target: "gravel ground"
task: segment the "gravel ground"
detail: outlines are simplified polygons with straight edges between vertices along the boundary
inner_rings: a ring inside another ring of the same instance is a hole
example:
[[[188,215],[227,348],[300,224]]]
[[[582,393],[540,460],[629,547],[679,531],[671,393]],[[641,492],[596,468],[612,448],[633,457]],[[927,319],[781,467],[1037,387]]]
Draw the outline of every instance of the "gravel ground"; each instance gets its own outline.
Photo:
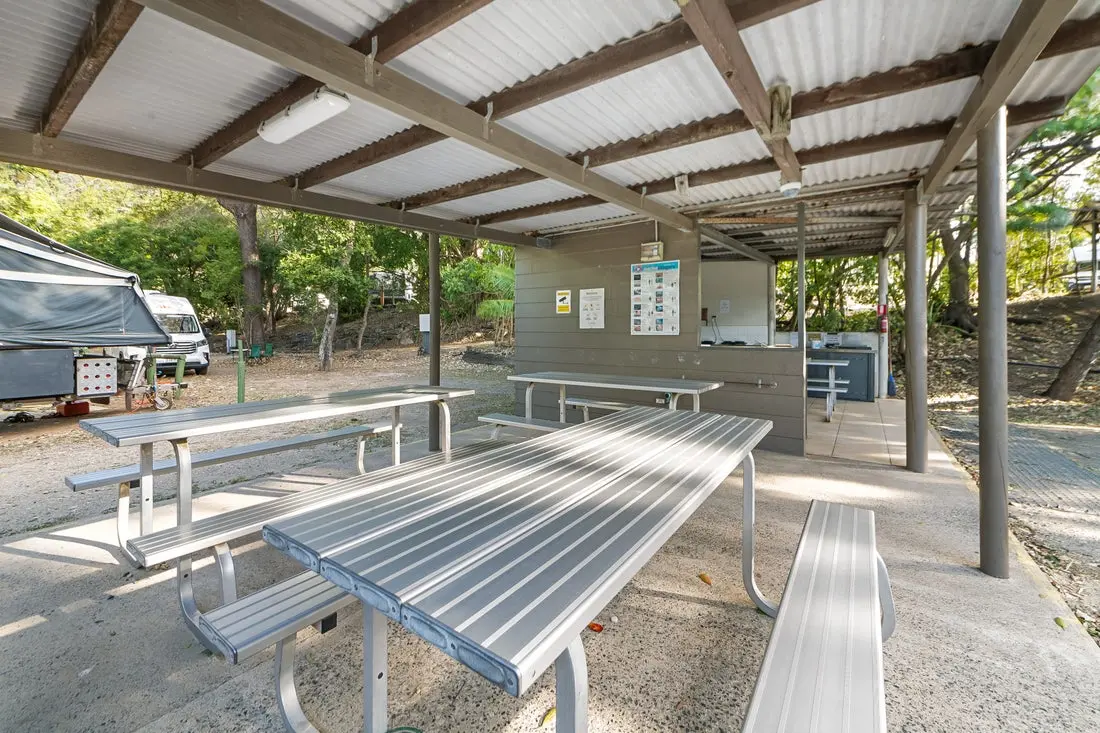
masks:
[[[68,475],[136,463],[138,448],[116,449],[79,428],[77,419],[51,416],[50,410],[38,410],[33,423],[3,423],[4,412],[0,412],[0,537],[113,512],[118,490],[110,486],[74,494],[62,481]],[[246,396],[249,401],[288,396],[427,382],[428,359],[417,355],[415,347],[337,353],[334,370],[324,373],[317,371],[313,355],[285,354],[247,369]],[[444,347],[441,364],[444,385],[473,388],[477,395],[453,402],[452,417],[453,428],[475,425],[478,414],[511,409],[513,390],[505,378],[511,371],[509,354],[483,344],[467,355],[465,347]],[[319,461],[332,461],[339,453],[353,450],[350,440],[317,447],[199,469],[195,473],[196,493],[263,475],[288,472]],[[215,358],[207,376],[188,376],[188,387],[176,401],[176,408],[231,403],[236,399],[236,364],[223,354]],[[353,423],[347,418],[296,423],[275,428],[260,428],[192,440],[195,453],[227,446],[335,428]],[[410,442],[427,436],[427,408],[403,410],[403,440]],[[109,408],[93,406],[93,417],[123,414],[122,400],[116,400]],[[167,477],[157,481],[156,500],[173,496]],[[157,444],[154,453],[157,458],[170,456],[168,444]],[[375,438],[375,448],[388,449],[388,437]],[[369,420],[384,418],[382,414],[367,414]]]

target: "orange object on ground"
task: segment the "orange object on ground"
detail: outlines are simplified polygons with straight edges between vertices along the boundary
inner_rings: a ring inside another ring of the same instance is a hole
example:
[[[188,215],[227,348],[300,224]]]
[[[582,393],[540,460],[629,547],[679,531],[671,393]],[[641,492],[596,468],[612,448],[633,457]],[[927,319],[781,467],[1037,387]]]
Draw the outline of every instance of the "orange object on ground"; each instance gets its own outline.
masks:
[[[77,401],[75,402],[68,402],[60,404],[56,408],[57,414],[63,417],[70,417],[90,414],[90,403],[87,401]]]

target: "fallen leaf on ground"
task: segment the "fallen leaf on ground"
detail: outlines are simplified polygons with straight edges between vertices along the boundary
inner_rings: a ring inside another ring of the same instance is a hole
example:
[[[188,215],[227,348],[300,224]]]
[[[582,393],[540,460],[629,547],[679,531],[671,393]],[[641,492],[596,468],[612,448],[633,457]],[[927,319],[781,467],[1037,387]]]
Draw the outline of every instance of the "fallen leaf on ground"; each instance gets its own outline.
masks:
[[[1059,627],[1064,629],[1066,626],[1066,621],[1061,617],[1057,617],[1053,620]]]
[[[556,714],[556,707],[552,707],[545,712],[540,723],[540,728],[546,726],[555,720]]]
[[[588,628],[592,631],[596,633],[602,632],[604,627],[600,624],[596,622],[592,622],[588,624]]]
[[[705,572],[701,572],[703,573],[699,573],[698,578],[704,583],[709,586],[712,586],[713,584],[711,577]]]

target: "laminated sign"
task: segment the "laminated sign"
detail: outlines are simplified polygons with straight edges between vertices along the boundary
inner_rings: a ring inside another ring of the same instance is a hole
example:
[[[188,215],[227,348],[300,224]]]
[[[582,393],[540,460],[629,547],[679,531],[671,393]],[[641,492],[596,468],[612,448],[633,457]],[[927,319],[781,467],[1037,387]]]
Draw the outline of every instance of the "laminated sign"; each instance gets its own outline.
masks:
[[[571,311],[571,290],[557,290],[555,300],[557,314],[569,314]]]
[[[679,294],[680,260],[631,264],[631,319],[630,334],[635,335],[679,335]]]

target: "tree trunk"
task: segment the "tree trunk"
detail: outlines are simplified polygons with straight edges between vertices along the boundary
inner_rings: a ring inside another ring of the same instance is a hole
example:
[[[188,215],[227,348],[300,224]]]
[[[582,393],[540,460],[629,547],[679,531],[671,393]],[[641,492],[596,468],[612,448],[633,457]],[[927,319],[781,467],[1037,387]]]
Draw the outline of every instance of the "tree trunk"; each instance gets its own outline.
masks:
[[[1043,395],[1056,400],[1065,401],[1071,400],[1100,351],[1100,314],[1086,332],[1071,356],[1059,371],[1057,377]]]
[[[367,325],[370,305],[369,294],[368,295],[368,299],[363,311],[361,325],[358,333],[357,346],[357,351],[361,353],[363,346],[363,341]]]
[[[319,347],[319,363],[321,371],[330,371],[333,363],[333,348],[338,317],[338,305],[334,297],[329,302]]]
[[[249,344],[263,344],[265,340],[264,325],[263,290],[257,234],[257,205],[230,199],[218,198],[217,202],[234,216],[238,232],[242,261],[242,274],[244,295],[243,322],[243,330]]]
[[[944,245],[949,281],[949,303],[943,314],[942,321],[970,333],[977,331],[977,320],[970,307],[970,276],[969,267],[962,254],[962,242],[971,236],[973,229],[968,225],[960,232],[957,238],[948,226],[941,229],[941,235]]]

